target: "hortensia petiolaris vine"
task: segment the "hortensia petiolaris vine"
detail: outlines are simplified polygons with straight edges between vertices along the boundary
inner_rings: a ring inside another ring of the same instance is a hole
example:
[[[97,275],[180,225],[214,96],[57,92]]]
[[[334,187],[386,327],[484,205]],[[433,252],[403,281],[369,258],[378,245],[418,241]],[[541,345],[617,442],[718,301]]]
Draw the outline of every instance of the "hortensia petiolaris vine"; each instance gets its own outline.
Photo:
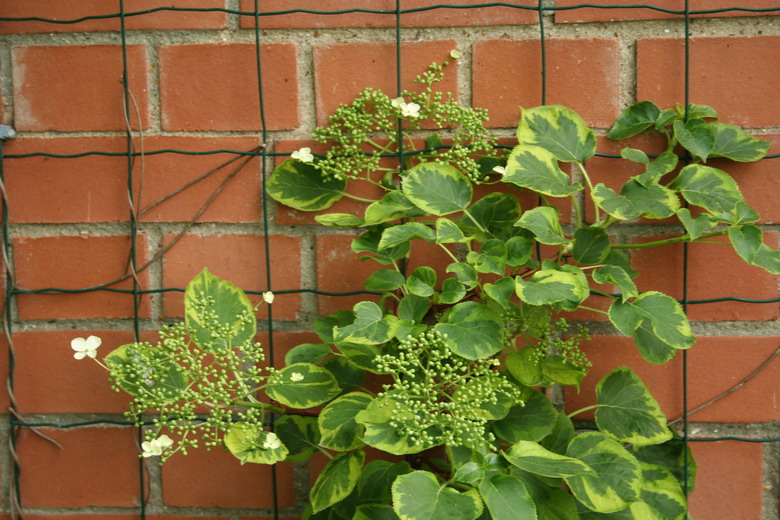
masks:
[[[165,328],[157,344],[139,343],[120,347],[103,359],[117,388],[132,394],[131,417],[153,417],[143,455],[167,457],[200,446],[226,448],[243,463],[301,462],[320,451],[330,459],[314,483],[303,519],[384,520],[462,520],[685,519],[696,468],[645,385],[629,367],[608,372],[596,385],[595,422],[571,422],[583,409],[566,414],[550,400],[561,386],[579,387],[591,365],[580,346],[590,339],[587,328],[566,321],[567,314],[582,309],[605,313],[617,332],[632,337],[645,361],[660,365],[694,344],[695,337],[678,301],[660,291],[638,291],[629,250],[680,242],[700,242],[722,235],[746,262],[780,274],[780,254],[763,243],[758,214],[748,206],[731,175],[704,163],[713,157],[752,162],[764,156],[769,145],[733,125],[718,122],[715,110],[699,105],[662,110],[647,100],[627,108],[606,137],[620,141],[648,131],[667,144],[655,155],[627,146],[619,155],[637,170],[618,190],[592,182],[588,162],[596,154],[597,134],[573,111],[560,105],[522,109],[515,147],[502,146],[485,128],[486,111],[460,106],[452,96],[435,90],[447,64],[433,65],[417,79],[420,87],[395,98],[368,88],[349,105],[342,105],[313,137],[327,149],[322,155],[302,148],[277,167],[267,182],[267,194],[281,204],[301,211],[317,211],[320,225],[355,229],[352,251],[378,266],[363,285],[373,295],[349,309],[317,319],[312,326],[322,343],[298,345],[287,354],[283,368],[263,368],[263,352],[255,340],[255,310],[240,289],[204,270],[185,290],[185,322]],[[619,224],[638,219],[674,221],[675,236],[644,243],[625,242]],[[358,214],[324,212],[345,196],[365,204]],[[352,187],[368,183],[380,194],[373,201],[353,195]],[[583,303],[592,295],[610,303],[601,311]],[[367,446],[389,455],[366,464]],[[558,207],[571,206],[572,218],[563,222]],[[82,339],[77,356],[95,351]],[[413,256],[427,242],[425,258]],[[406,268],[410,256],[418,267]]]

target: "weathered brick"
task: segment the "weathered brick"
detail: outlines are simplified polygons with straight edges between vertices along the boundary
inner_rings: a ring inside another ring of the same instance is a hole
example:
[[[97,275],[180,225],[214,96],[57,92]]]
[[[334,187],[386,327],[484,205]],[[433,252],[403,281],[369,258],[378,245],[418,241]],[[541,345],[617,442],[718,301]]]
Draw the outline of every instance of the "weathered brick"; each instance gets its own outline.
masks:
[[[349,103],[365,88],[369,87],[380,90],[394,98],[397,92],[396,61],[396,48],[394,43],[372,43],[349,43],[315,46],[314,55],[317,120],[319,124],[324,124],[331,113],[342,103]],[[433,62],[441,62],[449,58],[449,52],[456,47],[453,40],[403,42],[401,46],[401,88],[413,91],[418,91],[421,87],[413,82],[414,78],[426,70],[427,66]],[[457,94],[457,62],[453,62],[446,73],[444,80],[436,85],[436,90]],[[355,75],[356,69],[362,72]]]
[[[186,235],[165,254],[163,272],[165,287],[182,289],[204,268],[208,268],[212,273],[233,283],[245,291],[267,291],[265,254],[266,250],[263,237],[255,235],[191,235]],[[301,283],[300,238],[275,235],[270,238],[270,260],[273,291],[299,289]],[[300,309],[301,296],[297,293],[277,294],[273,306],[273,317],[277,319],[295,319]],[[163,312],[165,316],[178,317],[183,316],[183,296],[181,292],[167,292],[163,300]],[[262,318],[268,317],[267,305],[262,303],[256,316]],[[261,295],[249,295],[249,299],[255,304],[261,303]],[[175,235],[165,235],[164,246],[170,243]]]
[[[77,290],[104,284],[126,275],[131,246],[130,236],[74,236],[16,237],[13,242],[17,286],[28,291],[49,288]],[[130,318],[134,315],[133,295],[99,290],[91,292],[47,294],[21,294],[17,297],[19,318],[24,319]],[[146,261],[146,237],[138,234],[136,249],[139,267]],[[139,312],[140,317],[149,317],[149,297],[142,297]],[[117,289],[132,290],[131,278],[109,286]],[[138,274],[142,290],[148,282],[147,270]]]
[[[589,124],[601,127],[610,127],[618,114],[619,80],[619,45],[616,39],[599,38],[584,39],[546,39],[546,96],[543,101],[543,67],[540,41],[535,39],[521,40],[482,40],[474,43],[472,80],[473,84],[472,105],[489,109],[489,127],[515,127],[519,121],[519,107],[529,108],[542,104],[563,104],[578,112]],[[589,95],[583,95],[583,88],[587,88]]]
[[[20,476],[21,501],[27,507],[56,507],[79,508],[94,506],[133,507],[138,505],[140,492],[139,486],[138,449],[136,445],[136,432],[131,428],[116,428],[83,427],[69,429],[43,428],[39,430],[62,446],[57,446],[27,429],[22,429],[17,440],[17,449],[23,470]]]
[[[64,46],[42,46],[16,47],[12,49],[15,114],[16,131],[73,131],[126,130],[123,108],[122,63],[122,47],[117,45],[68,45]],[[145,128],[149,126],[148,79],[148,67],[145,47],[131,44],[127,49],[129,89],[140,113],[140,127]],[[134,129],[139,123],[135,110],[131,110],[129,117]]]
[[[589,7],[579,7],[571,9],[563,9],[555,11],[555,19],[556,23],[575,22],[602,22],[657,19],[676,19],[680,20],[684,18],[684,5],[675,0],[656,0],[651,3],[631,8],[615,8],[611,6],[628,5],[624,0],[600,0],[598,4],[605,8]],[[747,7],[751,9],[770,8],[778,6],[770,0],[752,0],[748,3],[736,3],[730,0],[691,0],[688,4],[689,12],[725,9],[730,10],[720,13],[712,13],[692,14],[691,18],[716,17],[735,17],[777,15],[779,11],[771,11],[760,13],[747,11],[743,9],[730,9],[736,7]],[[583,4],[578,0],[558,0],[555,7],[562,8],[569,8]]]
[[[316,14],[296,12],[287,14],[260,16],[259,26],[264,29],[350,27],[371,28],[387,28],[396,26],[396,2],[392,0],[321,0],[314,4],[306,0],[271,0],[263,3],[260,8],[261,13],[284,11],[301,9],[322,12],[337,12],[357,9],[376,11],[385,11],[385,13],[361,12],[349,12],[342,14]],[[534,10],[498,6],[475,8],[468,7],[485,3],[479,0],[454,0],[447,3],[447,8],[439,8],[403,13],[400,20],[402,27],[445,27],[468,26],[512,25],[536,23],[537,18]],[[405,11],[443,5],[436,0],[405,0],[400,8]],[[245,12],[254,12],[254,0],[241,0],[241,10]],[[254,28],[254,16],[242,16],[241,28]]]
[[[780,118],[780,105],[766,102],[776,96],[776,87],[780,79],[780,71],[777,67],[759,66],[755,64],[772,63],[780,50],[780,36],[758,36],[754,37],[710,37],[694,38],[690,40],[689,98],[691,103],[709,105],[717,110],[722,121],[750,127],[775,126]],[[668,39],[640,39],[637,44],[637,99],[653,101],[665,108],[685,102],[685,43],[682,38]]]
[[[256,55],[256,46],[252,44],[184,44],[164,46],[159,49],[160,67],[160,92],[163,129],[175,131],[214,130],[260,130],[261,122]],[[261,44],[263,106],[268,131],[295,128],[299,121],[297,63],[297,45],[290,43]]]
[[[91,17],[119,14],[119,4],[100,0],[26,0],[22,2],[11,2],[3,6],[3,17],[22,18],[35,17],[63,21]],[[126,16],[125,25],[127,30],[204,29],[226,29],[227,18],[225,13],[219,12],[170,11],[159,11],[142,15]],[[119,31],[121,27],[120,17],[90,19],[74,23],[56,23],[32,20],[20,21],[0,21],[0,34],[78,32]],[[126,14],[164,7],[189,8],[226,8],[225,0],[124,0],[124,10]]]

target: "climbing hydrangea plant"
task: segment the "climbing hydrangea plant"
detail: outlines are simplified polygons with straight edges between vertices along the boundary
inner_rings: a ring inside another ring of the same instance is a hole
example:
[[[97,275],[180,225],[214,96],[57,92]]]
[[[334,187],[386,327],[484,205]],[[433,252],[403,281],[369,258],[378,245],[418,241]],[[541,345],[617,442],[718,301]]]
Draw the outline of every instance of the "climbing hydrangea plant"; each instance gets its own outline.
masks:
[[[692,491],[695,466],[644,383],[628,366],[607,373],[595,387],[595,427],[580,429],[570,420],[585,409],[566,414],[555,407],[546,390],[557,385],[578,387],[591,366],[580,345],[590,339],[586,327],[573,327],[562,315],[582,308],[604,313],[619,332],[633,338],[644,360],[660,365],[696,342],[679,302],[658,291],[639,292],[627,250],[724,236],[746,262],[780,274],[780,254],[764,243],[757,216],[727,172],[705,164],[712,157],[754,162],[765,155],[769,144],[718,120],[714,109],[698,105],[662,110],[650,101],[637,103],[622,113],[606,137],[622,141],[650,129],[667,138],[666,150],[654,156],[627,146],[620,155],[641,169],[617,191],[591,181],[587,161],[596,154],[596,134],[575,112],[559,105],[522,109],[515,148],[506,149],[485,129],[486,111],[460,106],[452,96],[435,90],[447,64],[432,66],[418,78],[419,90],[394,98],[368,88],[349,105],[342,105],[313,136],[330,147],[323,156],[302,148],[276,169],[267,183],[268,194],[279,203],[303,211],[324,211],[345,196],[366,202],[362,214],[322,213],[315,218],[322,225],[360,229],[351,249],[381,266],[363,284],[379,297],[317,320],[313,326],[322,343],[298,345],[287,354],[283,368],[262,368],[263,352],[255,342],[255,310],[241,290],[204,270],[185,292],[185,322],[163,330],[159,344],[138,343],[119,347],[104,359],[116,387],[134,396],[129,415],[154,414],[143,456],[167,456],[199,446],[223,446],[244,463],[303,461],[320,451],[330,459],[313,485],[304,518],[357,520],[598,519],[686,519],[686,492]],[[621,243],[612,226],[637,218],[679,220],[679,235],[643,244]],[[437,247],[447,266],[406,268],[406,261],[423,241]],[[353,183],[370,183],[383,193],[374,201],[351,194]],[[574,210],[574,224],[563,224],[554,199],[568,200]],[[92,357],[99,341],[83,340],[74,345],[78,357]],[[366,446],[403,458],[366,462]],[[583,305],[593,295],[610,300],[607,312]],[[531,192],[541,204],[522,209],[518,196]],[[365,376],[378,378],[379,392],[363,384]],[[614,294],[593,287],[613,286]]]

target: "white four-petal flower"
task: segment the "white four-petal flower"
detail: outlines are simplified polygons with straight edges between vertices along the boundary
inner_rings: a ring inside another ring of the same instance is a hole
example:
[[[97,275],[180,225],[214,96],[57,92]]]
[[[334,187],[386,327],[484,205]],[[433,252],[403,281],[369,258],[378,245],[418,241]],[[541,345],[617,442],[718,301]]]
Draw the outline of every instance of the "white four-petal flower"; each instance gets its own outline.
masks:
[[[400,97],[391,100],[391,106],[401,109],[401,114],[403,117],[416,118],[420,116],[419,111],[421,107],[416,103],[407,103]]]
[[[154,440],[143,442],[141,446],[143,451],[142,455],[144,458],[156,456],[160,456],[164,450],[173,445],[173,440],[166,435],[163,435]]]
[[[91,335],[85,339],[80,337],[74,338],[71,342],[71,348],[75,351],[74,358],[80,360],[86,358],[84,357],[96,358],[97,354],[97,348],[101,346],[102,341],[99,337]]]
[[[298,382],[303,380],[304,379],[304,375],[300,373],[296,372],[292,372],[290,376],[290,380],[294,382]]]
[[[281,442],[276,434],[272,432],[268,432],[263,444],[263,448],[272,450],[277,449],[281,447]]]
[[[492,171],[501,175],[505,175],[506,173],[506,168],[501,166],[495,166],[492,170]]]
[[[309,147],[304,147],[296,151],[292,152],[291,157],[295,159],[299,160],[305,163],[313,162],[314,157]]]
[[[264,301],[268,304],[272,304],[274,300],[275,296],[272,291],[265,291],[262,296]]]

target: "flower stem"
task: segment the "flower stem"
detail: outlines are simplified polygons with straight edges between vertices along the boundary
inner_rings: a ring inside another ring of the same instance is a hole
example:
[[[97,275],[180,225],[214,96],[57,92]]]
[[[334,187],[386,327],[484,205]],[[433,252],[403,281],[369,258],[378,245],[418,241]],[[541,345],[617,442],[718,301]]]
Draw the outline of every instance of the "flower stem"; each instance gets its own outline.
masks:
[[[628,244],[616,244],[612,245],[612,248],[617,249],[638,249],[647,248],[681,242],[697,242],[690,240],[690,235],[686,234],[684,235],[662,240],[644,243]],[[700,236],[696,240],[717,236],[721,236],[727,234],[727,231],[719,231],[715,232],[709,233]]]

